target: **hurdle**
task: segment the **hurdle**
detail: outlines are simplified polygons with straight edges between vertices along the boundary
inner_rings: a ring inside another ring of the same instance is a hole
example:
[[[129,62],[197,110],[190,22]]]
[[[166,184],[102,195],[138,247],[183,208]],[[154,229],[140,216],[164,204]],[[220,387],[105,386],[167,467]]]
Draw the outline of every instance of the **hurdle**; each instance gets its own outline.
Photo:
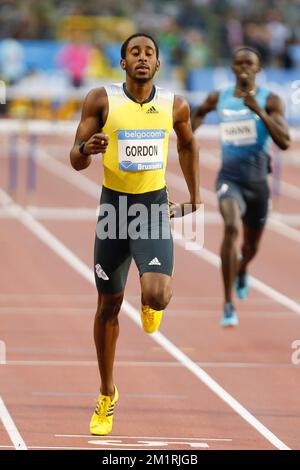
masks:
[[[18,190],[21,186],[25,188],[26,193],[31,195],[35,193],[37,189],[37,150],[38,138],[37,134],[23,126],[21,124],[17,130],[17,126],[9,132],[8,141],[8,192],[13,199],[17,198]],[[26,174],[25,181],[20,181],[20,163],[21,159],[26,159]]]

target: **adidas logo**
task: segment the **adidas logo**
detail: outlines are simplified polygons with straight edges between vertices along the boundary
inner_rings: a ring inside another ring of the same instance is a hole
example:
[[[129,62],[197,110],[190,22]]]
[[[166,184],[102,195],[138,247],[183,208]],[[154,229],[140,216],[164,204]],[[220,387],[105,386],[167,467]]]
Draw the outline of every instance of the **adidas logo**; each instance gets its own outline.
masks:
[[[96,264],[95,268],[97,276],[102,279],[106,281],[110,279],[109,278],[102,268],[100,264]]]
[[[149,114],[147,113],[151,114],[158,113],[158,112],[154,106],[152,106],[147,110],[146,114]]]
[[[158,265],[160,266],[161,264],[158,259],[157,257],[154,258],[147,264],[151,266],[152,265]]]

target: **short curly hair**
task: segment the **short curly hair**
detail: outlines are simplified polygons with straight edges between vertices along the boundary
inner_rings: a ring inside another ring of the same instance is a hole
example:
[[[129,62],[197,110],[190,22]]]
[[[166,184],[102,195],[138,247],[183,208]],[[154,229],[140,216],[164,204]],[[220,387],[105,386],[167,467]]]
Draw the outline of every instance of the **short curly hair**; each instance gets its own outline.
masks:
[[[250,46],[244,45],[245,46],[240,46],[234,49],[233,51],[232,58],[234,59],[237,54],[241,51],[248,51],[253,53],[258,57],[260,65],[262,64],[262,57],[259,51],[256,49]]]
[[[130,41],[135,38],[138,37],[145,37],[151,40],[153,43],[155,47],[157,59],[159,58],[159,50],[158,45],[156,41],[153,37],[148,34],[144,33],[137,33],[128,37],[124,42],[121,47],[121,58],[124,59],[126,58],[126,53],[127,47]]]

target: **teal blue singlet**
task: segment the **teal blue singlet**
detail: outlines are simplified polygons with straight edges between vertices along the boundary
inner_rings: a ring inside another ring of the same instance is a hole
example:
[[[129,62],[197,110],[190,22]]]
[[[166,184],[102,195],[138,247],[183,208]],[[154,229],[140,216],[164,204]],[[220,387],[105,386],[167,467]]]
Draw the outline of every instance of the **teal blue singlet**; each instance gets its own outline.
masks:
[[[243,98],[234,97],[234,86],[230,86],[220,92],[218,101],[217,110],[220,121],[221,132],[222,164],[219,176],[242,183],[264,181],[269,171],[269,150],[271,139],[269,132],[259,116],[243,104]],[[261,108],[265,109],[267,99],[269,95],[270,91],[264,88],[258,88],[256,98]]]

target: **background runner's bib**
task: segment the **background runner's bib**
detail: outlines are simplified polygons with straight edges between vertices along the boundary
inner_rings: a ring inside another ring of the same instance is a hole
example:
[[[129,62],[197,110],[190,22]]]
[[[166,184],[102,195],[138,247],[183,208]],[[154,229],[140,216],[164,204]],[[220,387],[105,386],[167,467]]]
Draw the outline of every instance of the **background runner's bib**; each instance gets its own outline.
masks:
[[[226,142],[233,145],[238,146],[253,144],[257,143],[257,132],[255,123],[255,119],[247,119],[243,120],[228,122],[221,123],[221,138],[222,142]]]
[[[249,182],[265,180],[270,167],[269,149],[271,141],[270,135],[262,119],[248,107],[244,105],[244,99],[234,96],[235,86],[230,86],[219,93],[217,108],[220,121],[220,136],[222,152],[222,165],[220,171],[220,175],[231,180],[242,182]],[[259,87],[256,93],[256,99],[262,109],[265,109],[268,96],[270,92],[267,89]]]
[[[137,130],[133,129],[131,130],[118,130],[118,145],[119,169],[123,171],[141,171],[162,169],[164,166],[164,148],[165,130],[161,129],[143,129]]]
[[[141,105],[128,97],[125,93],[122,84],[113,84],[105,88],[108,98],[109,110],[107,120],[103,128],[103,132],[109,135],[109,143],[103,156],[104,174],[103,185],[110,189],[121,192],[135,194],[139,194],[160,189],[166,185],[165,178],[167,159],[169,135],[173,127],[173,105],[174,95],[169,91],[156,87],[153,97],[150,101]]]

